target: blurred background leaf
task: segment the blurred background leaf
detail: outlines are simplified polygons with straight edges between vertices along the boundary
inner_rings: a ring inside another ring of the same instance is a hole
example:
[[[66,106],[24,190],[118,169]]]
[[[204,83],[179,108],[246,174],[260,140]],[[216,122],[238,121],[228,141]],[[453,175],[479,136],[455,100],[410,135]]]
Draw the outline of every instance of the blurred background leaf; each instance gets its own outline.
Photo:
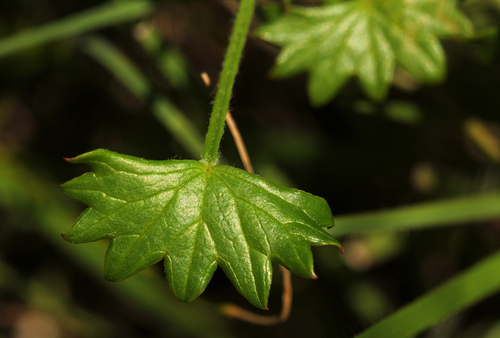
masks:
[[[367,95],[376,100],[385,99],[393,78],[396,66],[402,66],[409,75],[420,82],[433,83],[443,80],[446,72],[446,65],[444,53],[438,38],[445,37],[460,37],[472,35],[472,24],[456,6],[456,0],[431,0],[412,2],[385,0],[366,1],[355,0],[338,2],[331,5],[311,8],[305,7],[293,7],[288,14],[258,29],[258,37],[282,47],[272,72],[275,77],[291,76],[304,71],[309,72],[308,91],[311,102],[316,105],[323,105],[336,96],[345,84],[352,76],[356,76]]]

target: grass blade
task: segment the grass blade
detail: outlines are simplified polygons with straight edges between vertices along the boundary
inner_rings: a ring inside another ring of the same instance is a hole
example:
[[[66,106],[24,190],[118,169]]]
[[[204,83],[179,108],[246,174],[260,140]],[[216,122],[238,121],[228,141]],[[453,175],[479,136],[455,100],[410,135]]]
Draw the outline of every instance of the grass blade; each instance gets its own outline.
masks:
[[[146,100],[151,93],[151,85],[148,80],[131,61],[127,56],[122,53],[112,44],[104,39],[93,36],[90,36],[83,40],[83,50],[103,66],[137,97],[142,100]],[[163,96],[156,96],[153,100],[153,112],[157,118],[167,130],[169,130],[179,143],[195,158],[199,158],[201,152],[203,141],[202,135],[178,108]]]
[[[0,40],[0,58],[30,48],[61,39],[75,36],[86,32],[119,24],[139,19],[148,15],[154,7],[150,1],[136,0],[132,1],[128,1],[110,2],[102,5],[44,25],[43,26],[24,31]]]
[[[462,310],[499,291],[500,287],[500,250],[436,289],[428,293],[360,334],[355,338],[391,338],[396,337],[401,338],[412,337],[436,324],[440,321]]]
[[[427,202],[385,210],[335,217],[336,226],[328,231],[334,237],[346,235],[372,232],[377,231],[398,231],[408,229],[420,229],[438,226],[462,224],[477,221],[483,221],[500,218],[500,193],[494,193],[490,194],[485,194],[459,197],[429,202]]]

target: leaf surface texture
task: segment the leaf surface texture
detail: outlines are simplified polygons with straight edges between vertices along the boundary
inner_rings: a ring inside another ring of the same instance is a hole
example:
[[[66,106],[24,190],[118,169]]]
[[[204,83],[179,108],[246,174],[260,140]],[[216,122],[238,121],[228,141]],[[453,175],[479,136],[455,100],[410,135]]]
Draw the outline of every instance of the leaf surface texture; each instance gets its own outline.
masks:
[[[89,206],[78,219],[76,224],[63,238],[72,243],[84,243],[108,238],[112,239],[106,254],[105,277],[112,281],[120,281],[164,259],[165,271],[169,285],[177,297],[184,301],[192,301],[201,294],[209,282],[216,268],[220,266],[241,294],[257,307],[266,308],[272,277],[272,260],[301,276],[311,278],[315,276],[310,245],[341,245],[322,228],[334,226],[331,211],[324,199],[299,190],[281,187],[265,179],[230,166],[211,166],[195,160],[176,160],[154,161],[123,155],[100,149],[72,158],[70,162],[87,164],[94,170],[61,185],[61,189],[69,196],[81,201]]]

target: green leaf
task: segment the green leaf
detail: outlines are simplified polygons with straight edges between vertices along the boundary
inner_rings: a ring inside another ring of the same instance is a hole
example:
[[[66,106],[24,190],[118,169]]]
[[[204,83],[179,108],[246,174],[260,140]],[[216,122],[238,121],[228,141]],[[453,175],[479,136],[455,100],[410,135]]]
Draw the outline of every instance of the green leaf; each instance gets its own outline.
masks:
[[[184,301],[192,301],[203,292],[219,264],[240,293],[257,307],[266,308],[271,282],[273,260],[302,277],[315,278],[310,245],[335,245],[341,248],[340,244],[322,228],[334,226],[331,211],[324,199],[299,190],[281,187],[255,175],[233,167],[217,165],[213,166],[195,160],[177,160],[155,161],[136,158],[101,149],[90,152],[68,160],[73,163],[86,163],[94,170],[63,184],[61,188],[67,195],[90,206],[82,214],[73,228],[63,238],[72,243],[84,243],[109,238],[113,238],[106,254],[105,275],[108,280],[120,281],[163,259],[169,285],[177,297]]]
[[[455,0],[354,0],[316,8],[295,8],[282,18],[259,29],[258,34],[262,39],[283,46],[273,70],[273,75],[277,77],[291,76],[306,71],[310,73],[308,89],[312,103],[318,105],[324,104],[336,95],[350,77],[357,76],[365,92],[374,99],[381,100],[386,96],[397,64],[401,65],[415,78],[424,82],[432,82],[441,81],[445,75],[445,60],[444,53],[438,38],[442,37],[471,35],[472,25],[468,20],[456,7]]]

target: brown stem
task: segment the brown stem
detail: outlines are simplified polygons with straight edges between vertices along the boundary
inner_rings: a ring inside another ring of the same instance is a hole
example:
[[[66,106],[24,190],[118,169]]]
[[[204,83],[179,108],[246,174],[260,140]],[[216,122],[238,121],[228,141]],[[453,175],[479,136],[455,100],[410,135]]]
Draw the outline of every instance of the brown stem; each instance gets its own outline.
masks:
[[[262,315],[251,312],[233,304],[226,304],[222,305],[221,312],[227,316],[254,324],[266,326],[279,324],[285,322],[289,317],[292,306],[292,291],[291,274],[289,270],[280,265],[280,269],[282,273],[283,277],[282,307],[280,315]]]
[[[254,173],[252,165],[247,151],[245,145],[238,128],[229,110],[226,116],[226,122],[234,139],[237,148],[241,159],[243,163],[245,170],[250,173]]]

